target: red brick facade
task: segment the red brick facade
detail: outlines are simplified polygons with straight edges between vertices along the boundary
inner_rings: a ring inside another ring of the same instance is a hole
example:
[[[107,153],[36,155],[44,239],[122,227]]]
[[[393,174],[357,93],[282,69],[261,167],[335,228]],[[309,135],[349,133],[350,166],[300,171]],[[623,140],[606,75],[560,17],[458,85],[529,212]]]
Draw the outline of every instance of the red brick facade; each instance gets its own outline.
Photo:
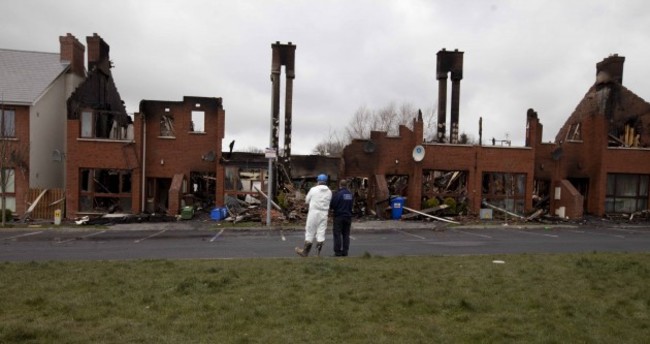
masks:
[[[401,126],[398,137],[389,137],[383,132],[372,132],[369,140],[354,140],[343,152],[343,177],[363,177],[369,180],[369,204],[380,202],[387,196],[384,185],[387,176],[408,176],[408,187],[399,195],[407,198],[407,206],[418,209],[423,207],[423,170],[458,171],[465,173],[467,177],[465,190],[457,197],[463,199],[471,214],[478,214],[489,185],[489,174],[525,176],[524,212],[533,212],[533,196],[549,199],[549,214],[578,219],[585,213],[602,216],[610,212],[619,212],[617,205],[624,209],[627,201],[637,205],[632,211],[647,210],[650,203],[647,181],[650,175],[650,104],[621,85],[623,57],[613,55],[597,65],[597,80],[557,135],[555,144],[542,144],[542,126],[532,108],[526,115],[526,146],[517,148],[491,146],[436,143],[424,143],[422,118],[415,121],[412,130]],[[631,190],[616,194],[614,178],[625,180]],[[412,151],[418,144],[424,147],[426,156],[420,161],[414,161]],[[639,179],[638,190],[633,189],[635,177]],[[535,190],[536,185],[547,185],[546,189]]]
[[[70,218],[88,214],[99,214],[116,211],[129,213],[152,212],[162,212],[172,215],[179,214],[183,205],[196,203],[201,188],[209,187],[212,193],[207,197],[201,199],[202,205],[223,204],[224,193],[223,167],[220,163],[225,117],[221,98],[185,97],[182,102],[141,100],[140,112],[135,114],[133,121],[127,114],[110,71],[109,46],[97,34],[87,37],[89,71],[85,81],[76,89],[68,101],[66,172],[66,216]],[[170,127],[168,132],[162,133],[163,122]]]
[[[159,192],[170,192],[165,206],[170,214],[178,214],[183,203],[191,203],[193,199],[183,199],[184,195],[192,194],[194,185],[214,187],[214,193],[208,196],[214,204],[224,205],[224,167],[218,162],[221,160],[222,140],[224,136],[225,114],[221,98],[193,97],[184,97],[182,102],[142,100],[140,104],[140,112],[135,114],[135,125],[136,137],[143,137],[138,142],[140,155],[144,157],[145,174],[147,179],[145,211],[155,210],[164,196]],[[199,114],[203,119],[203,128],[192,128],[192,112]],[[186,182],[184,187],[182,181],[178,181],[179,176]],[[168,123],[166,128],[161,128],[164,122]],[[193,174],[196,180],[190,179]]]
[[[14,194],[16,207],[15,212],[18,214],[23,214],[27,208],[26,199],[29,188],[29,149],[30,135],[29,131],[30,123],[30,108],[27,106],[3,106],[3,110],[13,110],[15,113],[15,137],[1,139],[0,144],[3,145],[2,150],[5,160],[4,169],[14,169]],[[7,196],[12,196],[9,192]]]

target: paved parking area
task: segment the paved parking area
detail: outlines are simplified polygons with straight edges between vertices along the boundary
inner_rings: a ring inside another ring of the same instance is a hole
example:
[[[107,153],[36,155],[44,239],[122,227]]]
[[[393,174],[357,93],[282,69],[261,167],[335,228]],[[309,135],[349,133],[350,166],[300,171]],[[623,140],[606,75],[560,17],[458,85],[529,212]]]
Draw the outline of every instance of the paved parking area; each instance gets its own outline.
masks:
[[[303,231],[299,228],[221,228],[215,225],[201,226],[188,222],[175,223],[124,225],[93,228],[52,229],[46,228],[28,228],[17,230],[0,230],[0,261],[160,259],[210,259],[263,257],[267,258],[288,257],[297,258],[292,248],[302,245]],[[581,252],[650,252],[650,228],[645,226],[625,226],[593,227],[569,225],[560,226],[503,224],[452,226],[423,222],[378,221],[374,222],[354,223],[351,240],[351,256],[369,255],[388,256],[413,255],[446,255]],[[331,234],[329,230],[323,256],[331,255]]]

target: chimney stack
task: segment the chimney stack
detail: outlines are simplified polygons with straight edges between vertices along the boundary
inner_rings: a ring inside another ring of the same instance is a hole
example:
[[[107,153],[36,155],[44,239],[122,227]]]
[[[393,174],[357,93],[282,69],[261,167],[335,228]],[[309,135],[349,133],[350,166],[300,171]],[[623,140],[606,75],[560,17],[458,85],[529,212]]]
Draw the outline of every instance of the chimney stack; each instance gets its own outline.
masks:
[[[85,77],[85,70],[84,59],[85,47],[78,41],[76,37],[69,33],[66,34],[68,35],[59,37],[60,45],[60,60],[69,62],[71,66],[71,71],[75,74],[81,77]]]
[[[437,67],[436,76],[439,82],[438,103],[438,123],[437,134],[438,142],[444,142],[446,134],[446,125],[447,75],[450,74],[452,82],[451,107],[451,126],[449,143],[458,143],[459,127],[460,82],[463,77],[463,53],[456,49],[453,51],[447,51],[443,49],[437,53]]]
[[[623,68],[625,57],[614,54],[602,60],[601,62],[597,63],[597,83],[610,82],[616,82],[622,85],[623,72]]]
[[[109,52],[110,46],[96,33],[94,33],[93,36],[87,36],[88,58],[88,71],[92,70],[96,65],[103,62],[108,61],[109,57]]]

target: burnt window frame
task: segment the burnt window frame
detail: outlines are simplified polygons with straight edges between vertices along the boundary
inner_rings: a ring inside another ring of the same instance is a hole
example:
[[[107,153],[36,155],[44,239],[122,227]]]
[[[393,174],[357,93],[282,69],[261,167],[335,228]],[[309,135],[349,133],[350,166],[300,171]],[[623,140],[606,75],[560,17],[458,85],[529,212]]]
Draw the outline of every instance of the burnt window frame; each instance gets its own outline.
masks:
[[[120,126],[117,121],[115,113],[111,111],[94,110],[87,108],[82,110],[81,111],[79,117],[79,137],[83,139],[91,140],[95,139],[100,140],[113,140],[126,141],[130,140],[127,127]],[[104,117],[108,117],[104,126],[98,121]],[[98,137],[98,131],[103,127],[103,135]],[[90,122],[89,127],[85,125],[89,120]],[[89,134],[86,129],[90,130]]]
[[[176,138],[175,125],[174,127],[175,117],[171,112],[170,108],[166,107],[160,117],[159,130],[159,137],[164,138]]]
[[[621,213],[628,213],[646,210],[648,209],[648,200],[650,192],[650,175],[646,174],[614,173],[607,173],[605,197],[605,213],[610,213],[614,214]],[[634,178],[634,194],[628,194],[632,188],[623,188],[624,178]],[[625,206],[626,202],[634,201],[634,205],[633,209]]]
[[[519,173],[496,171],[484,171],[481,177],[481,198],[486,202],[515,213],[525,213],[527,173]],[[496,185],[500,179],[504,184],[504,188],[498,188]],[[515,187],[507,187],[506,184],[515,185]]]
[[[256,187],[263,189],[267,184],[266,180],[267,176],[267,169],[259,167],[226,166],[224,169],[224,191],[230,194],[243,194],[241,195],[250,194],[257,194],[259,193],[253,189]],[[242,178],[243,173],[250,173],[258,176],[255,178]],[[247,191],[243,183],[247,181],[247,186],[251,187]],[[259,186],[255,185],[259,182]]]
[[[78,208],[80,212],[109,212],[116,209],[125,212],[132,212],[133,174],[131,170],[121,169],[79,168],[79,203]],[[111,184],[107,183],[111,180],[111,175],[116,175],[117,181],[113,180]],[[117,190],[114,185],[117,182]],[[106,204],[101,203],[106,202]]]

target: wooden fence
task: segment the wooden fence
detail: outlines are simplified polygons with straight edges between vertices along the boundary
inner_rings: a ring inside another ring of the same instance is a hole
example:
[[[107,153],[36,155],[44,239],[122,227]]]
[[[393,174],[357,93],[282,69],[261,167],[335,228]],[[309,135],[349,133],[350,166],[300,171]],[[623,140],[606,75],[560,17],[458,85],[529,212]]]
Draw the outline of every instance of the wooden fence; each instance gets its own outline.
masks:
[[[26,212],[34,203],[44,190],[46,190],[28,217],[32,219],[54,219],[54,210],[60,209],[63,215],[65,212],[65,194],[64,189],[29,189],[26,200]]]

